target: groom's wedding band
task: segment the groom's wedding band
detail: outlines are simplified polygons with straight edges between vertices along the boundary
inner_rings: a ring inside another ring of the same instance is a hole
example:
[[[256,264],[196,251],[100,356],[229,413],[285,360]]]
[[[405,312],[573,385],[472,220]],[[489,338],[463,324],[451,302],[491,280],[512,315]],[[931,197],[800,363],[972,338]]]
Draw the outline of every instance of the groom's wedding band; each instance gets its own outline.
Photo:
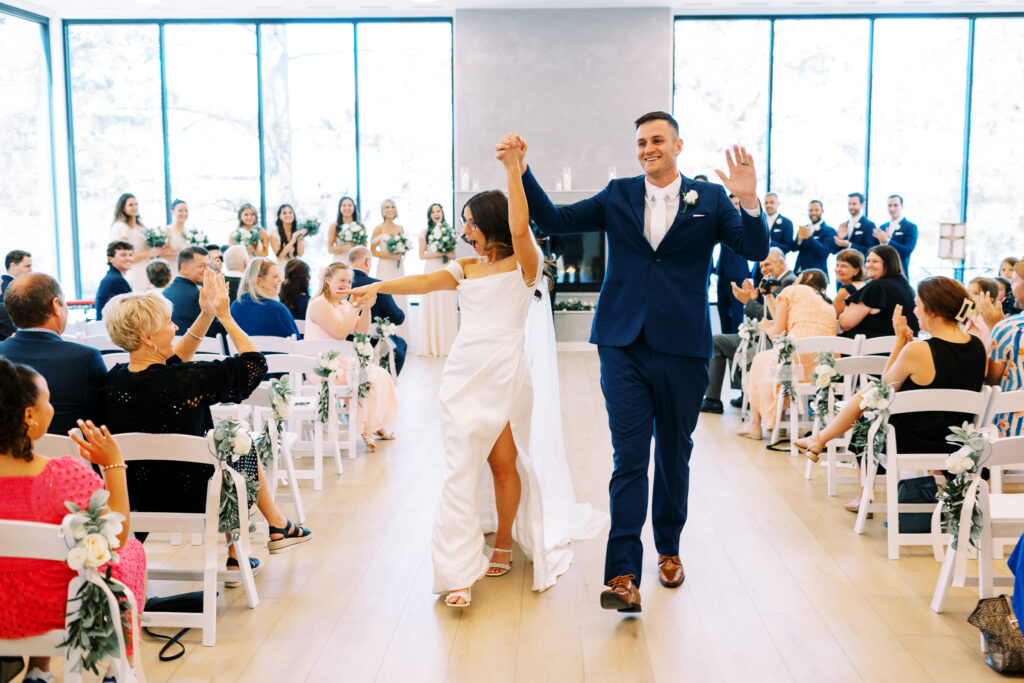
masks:
[[[750,164],[747,162],[741,162],[741,165],[745,166],[749,166]]]

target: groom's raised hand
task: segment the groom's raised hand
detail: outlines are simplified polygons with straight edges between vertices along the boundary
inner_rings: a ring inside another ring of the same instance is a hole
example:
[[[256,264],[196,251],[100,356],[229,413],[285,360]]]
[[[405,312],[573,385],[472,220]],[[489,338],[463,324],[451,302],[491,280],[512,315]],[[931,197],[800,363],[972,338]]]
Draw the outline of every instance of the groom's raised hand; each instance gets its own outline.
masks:
[[[730,150],[726,149],[728,176],[719,169],[714,170],[728,191],[737,197],[744,208],[753,211],[758,210],[759,204],[756,192],[757,187],[755,170],[752,157],[744,147],[736,145]]]

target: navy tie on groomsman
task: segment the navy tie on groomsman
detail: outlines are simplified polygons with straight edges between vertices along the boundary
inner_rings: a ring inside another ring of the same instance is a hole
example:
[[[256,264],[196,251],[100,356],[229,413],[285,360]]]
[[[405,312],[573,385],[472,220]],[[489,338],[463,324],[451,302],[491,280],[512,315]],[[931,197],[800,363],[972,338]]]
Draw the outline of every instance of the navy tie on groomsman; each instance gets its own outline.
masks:
[[[770,192],[765,195],[763,204],[765,209],[767,222],[769,229],[770,247],[777,247],[785,254],[798,250],[792,221],[786,217],[779,214],[780,199],[776,193]],[[756,288],[759,284],[762,276],[759,262],[754,264],[753,271],[753,283]]]
[[[828,277],[828,258],[833,251],[837,242],[835,229],[827,225],[823,219],[823,206],[820,200],[813,200],[809,203],[808,210],[809,224],[801,226],[797,232],[795,250],[799,253],[793,270],[797,274],[812,268],[821,270]]]
[[[918,227],[903,217],[903,198],[899,195],[890,195],[887,200],[890,219],[874,232],[874,237],[882,244],[888,244],[895,248],[900,256],[904,274],[909,280],[909,260],[918,240]]]
[[[832,250],[834,254],[846,248],[853,248],[861,252],[866,258],[868,251],[880,243],[875,235],[876,225],[863,215],[865,198],[862,193],[850,193],[848,197],[848,207],[850,219],[839,226]]]

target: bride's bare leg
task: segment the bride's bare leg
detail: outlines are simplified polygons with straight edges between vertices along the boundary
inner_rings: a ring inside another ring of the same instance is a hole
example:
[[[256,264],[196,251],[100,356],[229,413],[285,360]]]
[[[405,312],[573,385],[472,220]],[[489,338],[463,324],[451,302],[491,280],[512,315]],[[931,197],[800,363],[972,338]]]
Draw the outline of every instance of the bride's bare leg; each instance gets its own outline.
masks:
[[[510,427],[507,423],[504,429],[496,441],[488,458],[494,483],[498,523],[495,541],[495,548],[510,550],[512,541],[512,527],[521,497],[521,480],[516,467],[517,452]],[[509,564],[510,553],[496,551],[491,556],[491,562]],[[490,568],[488,574],[500,574],[501,570]]]

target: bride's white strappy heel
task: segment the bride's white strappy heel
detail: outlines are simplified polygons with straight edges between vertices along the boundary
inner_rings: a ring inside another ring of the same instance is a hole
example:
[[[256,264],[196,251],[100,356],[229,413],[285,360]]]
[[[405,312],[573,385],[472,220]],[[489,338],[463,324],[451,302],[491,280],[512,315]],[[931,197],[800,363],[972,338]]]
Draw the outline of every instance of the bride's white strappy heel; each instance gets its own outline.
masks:
[[[470,589],[467,588],[449,592],[445,598],[445,604],[450,607],[457,608],[465,608],[471,605],[471,596]],[[455,601],[460,599],[464,602],[457,602]]]
[[[509,553],[509,559],[508,563],[504,563],[490,562],[488,566],[488,570],[485,576],[492,578],[501,577],[508,573],[511,569],[511,549],[494,548],[492,551],[492,555],[497,552]],[[498,569],[502,571],[495,573],[489,572],[492,569]]]

